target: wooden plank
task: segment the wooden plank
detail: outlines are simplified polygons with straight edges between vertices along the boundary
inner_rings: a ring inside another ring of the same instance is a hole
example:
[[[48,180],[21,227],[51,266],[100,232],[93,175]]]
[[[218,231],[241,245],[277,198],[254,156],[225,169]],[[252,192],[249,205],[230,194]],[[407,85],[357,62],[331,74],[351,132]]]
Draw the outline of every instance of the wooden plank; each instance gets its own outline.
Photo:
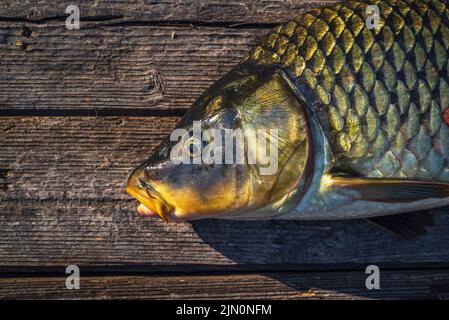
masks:
[[[366,290],[365,283],[367,275],[361,270],[357,272],[321,272],[299,273],[285,273],[213,275],[185,276],[181,275],[171,276],[131,276],[83,277],[81,268],[80,290],[68,290],[65,286],[65,275],[58,277],[6,278],[0,279],[0,299],[131,299],[218,299],[222,300],[231,299],[387,299],[449,299],[449,270],[425,271],[380,271],[380,290]]]
[[[151,151],[173,128],[179,118],[173,118],[93,117],[10,117],[0,119],[0,168],[3,172],[3,185],[8,189],[0,193],[0,199],[29,199],[40,200],[57,199],[61,200],[78,199],[127,199],[124,190],[127,177],[133,168],[146,159]]]
[[[78,30],[66,30],[64,12],[68,2],[39,1],[39,7],[32,3],[20,1],[0,2],[0,91],[0,110],[12,115],[14,110],[108,110],[121,108],[136,110],[179,108],[187,108],[209,85],[242,59],[252,45],[270,29],[270,24],[263,28],[264,23],[285,22],[289,17],[299,15],[305,8],[333,1],[292,1],[266,0],[255,2],[247,0],[227,3],[191,0],[187,1],[142,2],[124,6],[122,1],[86,1],[78,2],[83,15],[91,18]],[[210,22],[209,27],[173,26],[169,22],[190,21]],[[243,22],[257,23],[258,27],[233,29],[228,27]],[[39,24],[23,22],[19,19],[44,19]],[[223,27],[212,27],[220,23],[227,22]],[[166,26],[157,26],[158,21]],[[143,21],[150,21],[147,26]]]
[[[234,65],[238,63],[256,40],[267,32],[263,29],[233,29],[221,27],[214,28],[133,26],[101,26],[95,23],[78,30],[67,30],[63,23],[36,25],[20,23],[0,22],[0,92],[0,110],[12,110],[11,115],[16,110],[32,109],[84,110],[125,109],[134,111],[138,110],[178,108],[188,108],[205,89]]]
[[[189,0],[177,1],[173,0],[155,1],[137,1],[124,4],[123,0],[99,0],[94,2],[89,0],[78,0],[75,4],[79,7],[82,18],[122,19],[127,20],[154,21],[178,21],[209,22],[256,23],[277,23],[296,16],[308,8],[334,2],[336,0],[313,0],[309,1],[297,0],[290,1],[276,0],[262,0],[258,1],[246,0],[230,0],[225,3],[221,1]],[[56,2],[49,0],[39,1],[38,6],[34,2],[15,0],[0,2],[0,18],[18,18],[34,20],[53,18],[65,18],[66,7],[74,2],[66,0]]]
[[[145,159],[151,150],[173,127],[178,118],[86,117],[11,117],[0,119],[0,167],[2,186],[0,193],[0,266],[46,266],[75,264],[84,265],[121,265],[125,264],[180,265],[225,265],[293,264],[299,267],[309,265],[362,264],[447,263],[449,259],[449,215],[443,214],[437,216],[436,225],[427,236],[415,241],[401,241],[363,221],[319,222],[266,221],[250,222],[216,221],[209,220],[186,223],[165,224],[158,220],[149,220],[134,213],[136,203],[124,191],[126,178],[133,167]]]
[[[410,265],[436,262],[446,266],[449,260],[448,245],[449,215],[437,215],[436,225],[428,235],[416,241],[401,241],[363,221],[322,222],[250,221],[244,222],[207,220],[194,222],[166,223],[136,215],[134,201],[111,201],[103,199],[96,201],[81,200],[77,201],[61,199],[57,201],[3,201],[0,206],[0,266],[35,266],[39,267],[77,265],[134,265],[160,266],[155,270],[166,270],[168,265],[176,265],[185,271],[196,270],[196,265],[204,266],[203,270],[212,269],[214,265],[268,265],[273,266],[290,264],[294,270],[325,268],[340,268],[351,264],[365,266],[372,263],[388,267],[392,265]]]

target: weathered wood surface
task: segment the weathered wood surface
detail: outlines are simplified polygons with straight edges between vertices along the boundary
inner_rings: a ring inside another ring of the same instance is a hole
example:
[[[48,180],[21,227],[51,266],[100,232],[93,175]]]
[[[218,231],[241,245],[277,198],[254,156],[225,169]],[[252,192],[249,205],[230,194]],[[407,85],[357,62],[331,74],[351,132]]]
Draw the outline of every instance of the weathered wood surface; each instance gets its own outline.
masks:
[[[80,290],[66,290],[64,277],[26,278],[6,278],[0,279],[0,299],[68,299],[72,298],[77,299],[149,299],[237,299],[358,299],[362,298],[371,299],[449,299],[449,270],[425,271],[385,271],[382,275],[381,290],[366,290],[365,285],[366,274],[361,270],[357,272],[325,272],[291,273],[284,272],[260,274],[226,275],[209,275],[185,276],[179,275],[127,276],[85,277],[81,278]],[[273,315],[279,310],[272,310]]]
[[[124,191],[126,178],[132,168],[144,159],[171,129],[182,114],[203,90],[240,60],[251,46],[275,24],[297,15],[305,8],[332,1],[275,0],[214,2],[201,0],[136,2],[130,6],[119,0],[78,1],[83,21],[80,30],[67,30],[64,26],[66,1],[10,1],[0,2],[0,297],[49,298],[73,297],[82,298],[144,297],[149,298],[385,298],[447,297],[449,257],[449,215],[437,214],[435,226],[427,236],[414,241],[402,241],[362,221],[328,222],[256,222],[206,221],[167,224],[135,215],[135,203]],[[67,264],[77,264],[84,270],[97,270],[85,279],[86,290],[75,292],[64,291],[63,270]],[[385,289],[373,292],[364,289],[364,268],[369,264],[378,264],[385,273]],[[212,271],[228,275],[210,275]]]
[[[165,26],[161,27],[145,26],[100,26],[95,23],[79,30],[67,30],[63,23],[26,26],[22,23],[0,23],[0,110],[37,109],[89,110],[114,109],[120,108],[135,111],[139,109],[149,109],[188,108],[191,104],[211,83],[241,60],[258,37],[264,34],[267,30],[251,29],[232,29],[221,27],[187,27]]]
[[[83,23],[80,30],[68,30],[65,26],[65,17],[55,21],[47,18],[64,16],[68,1],[57,2],[45,1],[37,7],[31,2],[9,1],[0,3],[0,83],[0,111],[20,109],[108,110],[120,108],[136,110],[188,108],[198,95],[214,81],[242,59],[252,45],[271,28],[271,23],[280,23],[300,14],[304,8],[323,3],[316,1],[305,3],[301,1],[262,1],[255,3],[249,0],[224,4],[219,2],[195,1],[173,1],[125,6],[122,1],[81,1],[78,5],[83,16],[94,17]],[[215,22],[206,26],[190,24],[179,25],[179,21]],[[258,28],[237,26],[240,22],[258,22]],[[163,21],[163,25],[151,23],[139,23],[139,19]],[[25,19],[44,19],[43,23],[30,23]],[[229,22],[225,26],[219,23],[225,21]],[[11,18],[23,18],[17,21]]]

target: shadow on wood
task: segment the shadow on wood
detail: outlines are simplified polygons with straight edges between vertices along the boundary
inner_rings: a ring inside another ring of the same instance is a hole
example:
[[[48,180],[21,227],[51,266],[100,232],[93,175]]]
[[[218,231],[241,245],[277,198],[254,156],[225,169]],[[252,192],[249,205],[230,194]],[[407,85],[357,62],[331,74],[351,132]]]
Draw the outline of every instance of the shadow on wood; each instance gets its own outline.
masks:
[[[294,261],[299,265],[291,265],[287,271],[291,272],[302,271],[333,270],[335,279],[323,282],[318,273],[314,275],[316,281],[309,279],[305,283],[303,278],[287,277],[282,273],[261,273],[264,275],[282,283],[300,292],[312,291],[316,289],[344,294],[353,294],[356,287],[358,297],[373,298],[377,293],[368,290],[364,291],[366,278],[365,269],[370,264],[378,265],[381,271],[408,269],[414,264],[417,269],[420,263],[432,254],[433,231],[417,240],[402,240],[362,220],[332,221],[315,222],[307,221],[243,221],[205,220],[192,222],[193,228],[201,239],[223,255],[237,264],[244,265],[273,264],[285,266]],[[444,294],[449,283],[443,282],[433,282],[427,294],[435,294],[435,298]],[[417,286],[423,279],[404,273],[402,281],[407,285]],[[443,213],[436,217],[436,228],[442,227],[449,216]],[[384,283],[385,287],[397,290],[399,286],[394,276]],[[408,298],[422,298],[418,292]],[[319,265],[313,263],[314,260],[321,261]],[[379,245],[373,250],[373,242]],[[350,278],[347,277],[348,271],[352,271]],[[442,290],[435,289],[437,283]],[[384,292],[383,297],[389,296]],[[343,285],[344,281],[351,281]]]

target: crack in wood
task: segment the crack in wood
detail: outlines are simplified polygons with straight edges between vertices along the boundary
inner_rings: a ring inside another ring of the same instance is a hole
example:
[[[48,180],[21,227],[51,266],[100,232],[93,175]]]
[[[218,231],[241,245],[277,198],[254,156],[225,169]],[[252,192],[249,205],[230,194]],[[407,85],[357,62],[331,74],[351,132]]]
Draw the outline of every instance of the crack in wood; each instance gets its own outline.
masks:
[[[40,117],[38,116],[47,117],[115,117],[119,116],[136,117],[179,117],[184,115],[187,109],[175,108],[169,109],[137,108],[133,109],[123,108],[93,109],[24,109],[0,108],[0,117]]]
[[[133,19],[123,16],[90,16],[80,17],[80,22],[89,23],[82,26],[82,28],[88,28],[95,27],[96,23],[100,26],[105,26],[114,27],[118,26],[125,27],[141,26],[158,27],[182,27],[191,29],[192,28],[219,28],[242,29],[256,29],[269,30],[276,26],[279,23],[260,23],[242,22],[228,21],[212,22],[197,20],[181,20],[183,19],[173,20],[169,19],[165,20],[143,20]],[[0,16],[0,22],[11,22],[28,24],[33,25],[43,25],[55,22],[65,23],[68,16],[58,16],[35,19],[31,19],[19,17],[10,17]]]
[[[84,276],[160,276],[201,275],[205,276],[210,275],[222,275],[231,274],[238,275],[267,273],[276,274],[289,273],[296,274],[319,273],[365,273],[367,264],[338,264],[323,265],[309,264],[284,264],[242,265],[238,264],[234,265],[185,264],[171,265],[154,265],[136,264],[114,265],[78,265]],[[0,278],[13,277],[44,277],[61,276],[64,272],[66,265],[58,265],[54,266],[0,266]],[[379,265],[380,272],[395,272],[420,271],[449,272],[449,263],[428,263],[394,264],[384,263]]]

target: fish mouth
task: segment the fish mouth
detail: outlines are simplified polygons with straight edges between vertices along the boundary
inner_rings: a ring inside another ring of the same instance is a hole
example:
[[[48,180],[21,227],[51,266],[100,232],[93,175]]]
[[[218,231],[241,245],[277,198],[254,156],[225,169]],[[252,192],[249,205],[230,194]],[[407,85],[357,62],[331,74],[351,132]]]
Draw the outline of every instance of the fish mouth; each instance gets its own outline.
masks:
[[[169,222],[169,216],[173,211],[174,207],[168,203],[156,189],[152,185],[141,178],[133,175],[129,178],[126,190],[129,194],[135,198],[140,202],[148,209],[152,212],[156,213],[164,222]]]

